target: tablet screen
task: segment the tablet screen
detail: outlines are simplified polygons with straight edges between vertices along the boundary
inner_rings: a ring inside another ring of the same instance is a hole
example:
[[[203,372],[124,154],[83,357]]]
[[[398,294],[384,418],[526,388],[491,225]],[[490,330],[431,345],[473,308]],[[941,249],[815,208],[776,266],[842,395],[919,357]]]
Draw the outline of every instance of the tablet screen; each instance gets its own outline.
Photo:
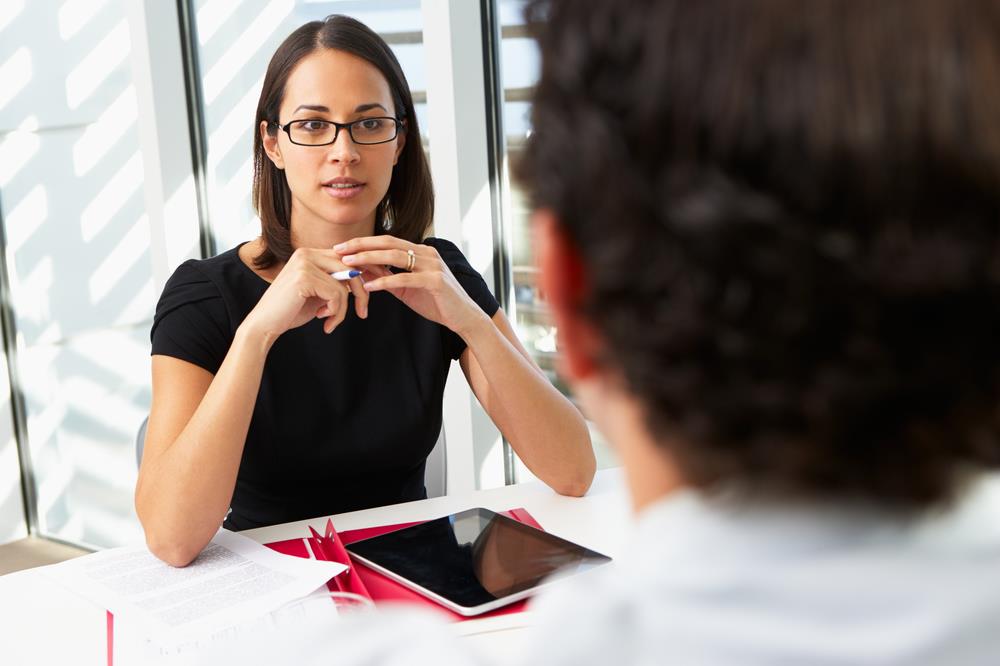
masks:
[[[465,609],[477,607],[514,595],[519,598],[551,574],[579,572],[610,561],[606,556],[483,508],[476,508],[347,545],[347,550],[397,578],[431,592]]]

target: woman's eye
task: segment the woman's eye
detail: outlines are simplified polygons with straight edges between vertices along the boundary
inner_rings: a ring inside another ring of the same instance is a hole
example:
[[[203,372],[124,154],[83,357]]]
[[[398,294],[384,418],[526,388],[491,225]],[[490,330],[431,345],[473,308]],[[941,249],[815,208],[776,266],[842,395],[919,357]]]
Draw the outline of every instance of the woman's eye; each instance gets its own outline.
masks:
[[[323,121],[306,121],[300,124],[301,129],[310,132],[317,132],[324,131],[327,127],[327,123]]]
[[[376,131],[380,129],[383,121],[380,119],[366,119],[359,122],[361,129],[368,131]]]

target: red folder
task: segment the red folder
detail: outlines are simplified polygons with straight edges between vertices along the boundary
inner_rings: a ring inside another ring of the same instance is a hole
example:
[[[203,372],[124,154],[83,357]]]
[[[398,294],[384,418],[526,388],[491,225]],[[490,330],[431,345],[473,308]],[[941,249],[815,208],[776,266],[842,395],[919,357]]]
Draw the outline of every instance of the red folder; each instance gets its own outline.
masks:
[[[388,602],[412,603],[435,609],[456,621],[472,619],[453,612],[360,563],[352,561],[344,546],[350,543],[418,524],[422,521],[346,531],[338,535],[329,519],[323,536],[310,527],[311,536],[263,544],[280,553],[306,558],[312,556],[317,559],[347,564],[349,569],[328,581],[327,586],[332,591],[349,591],[371,599],[377,604]],[[106,611],[107,666],[113,666],[114,642],[114,618],[111,611]],[[525,508],[516,508],[501,513],[518,521],[539,529],[543,529]],[[520,612],[524,610],[527,601],[521,601],[474,617],[481,618]]]
[[[281,553],[303,557],[310,557],[310,549],[314,558],[340,562],[348,565],[348,570],[332,579],[328,584],[329,590],[354,592],[373,600],[377,605],[387,602],[411,603],[435,609],[456,621],[471,619],[453,612],[362,564],[351,559],[344,546],[353,542],[401,529],[424,521],[406,523],[347,531],[339,534],[333,528],[332,521],[328,521],[323,537],[310,526],[311,537],[264,544]],[[516,508],[501,513],[518,521],[542,529],[526,509]],[[527,601],[521,601],[475,617],[480,618],[519,612],[523,611]]]

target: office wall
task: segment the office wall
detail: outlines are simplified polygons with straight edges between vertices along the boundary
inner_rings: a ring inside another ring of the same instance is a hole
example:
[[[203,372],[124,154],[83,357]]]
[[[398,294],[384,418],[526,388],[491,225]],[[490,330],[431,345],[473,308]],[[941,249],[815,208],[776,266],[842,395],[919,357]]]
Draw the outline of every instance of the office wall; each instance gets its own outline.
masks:
[[[27,532],[20,479],[20,469],[11,415],[11,406],[7,367],[2,356],[0,356],[0,545],[26,536]]]
[[[16,343],[13,353],[15,380],[23,393],[27,436],[22,453],[29,458],[36,480],[38,526],[41,532],[97,547],[140,538],[131,500],[136,474],[132,448],[137,427],[147,412],[150,397],[148,331],[159,286],[153,272],[155,226],[168,200],[183,184],[151,198],[149,188],[165,189],[158,155],[150,155],[150,121],[148,40],[142,29],[142,4],[124,0],[7,2],[0,18],[0,203]],[[0,446],[10,438],[4,433],[5,414],[0,411]],[[187,221],[197,230],[197,218]],[[6,462],[0,472],[8,477]]]

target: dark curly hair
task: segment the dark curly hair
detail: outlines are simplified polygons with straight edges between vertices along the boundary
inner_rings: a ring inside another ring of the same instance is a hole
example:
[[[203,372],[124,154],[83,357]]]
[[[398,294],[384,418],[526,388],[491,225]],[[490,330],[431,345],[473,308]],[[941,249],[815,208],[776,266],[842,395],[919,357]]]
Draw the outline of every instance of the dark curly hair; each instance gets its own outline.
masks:
[[[650,432],[661,440],[688,483],[707,490],[735,485],[758,492],[813,498],[851,497],[905,509],[926,508],[952,498],[972,472],[1000,466],[1000,3],[990,0],[810,0],[598,0],[587,2],[535,0],[525,12],[543,55],[532,115],[533,129],[517,172],[535,207],[553,210],[586,266],[587,292],[581,307],[607,344],[600,362],[617,369],[644,407]]]

